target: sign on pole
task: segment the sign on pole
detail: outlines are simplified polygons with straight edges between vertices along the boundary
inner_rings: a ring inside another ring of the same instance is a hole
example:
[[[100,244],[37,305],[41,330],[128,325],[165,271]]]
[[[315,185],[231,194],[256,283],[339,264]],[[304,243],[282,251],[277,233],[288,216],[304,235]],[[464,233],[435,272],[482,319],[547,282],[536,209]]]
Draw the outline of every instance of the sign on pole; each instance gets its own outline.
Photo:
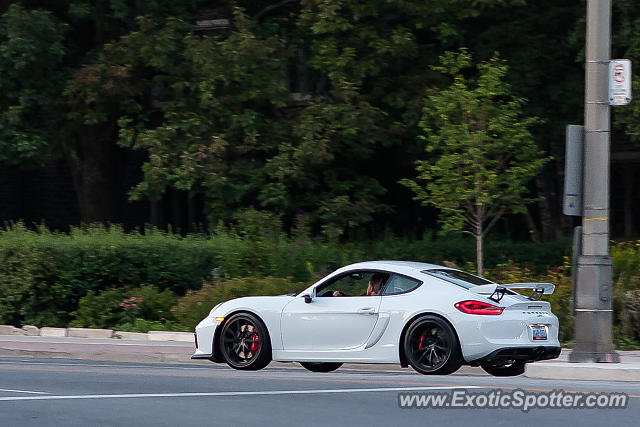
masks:
[[[582,198],[583,188],[583,165],[584,127],[577,125],[567,125],[566,130],[565,174],[564,179],[563,213],[572,216],[582,216],[583,203]]]
[[[608,71],[609,76],[608,93],[609,105],[615,106],[626,105],[632,100],[631,77],[631,61],[626,59],[610,60]]]

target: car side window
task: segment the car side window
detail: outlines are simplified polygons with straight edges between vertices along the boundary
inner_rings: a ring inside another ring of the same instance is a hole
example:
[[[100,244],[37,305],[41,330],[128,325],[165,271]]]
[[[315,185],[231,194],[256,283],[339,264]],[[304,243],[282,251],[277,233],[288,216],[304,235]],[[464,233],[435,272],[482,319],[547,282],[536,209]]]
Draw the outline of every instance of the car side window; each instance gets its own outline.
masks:
[[[336,291],[342,296],[366,296],[368,285],[370,281],[375,274],[384,276],[383,280],[381,284],[383,287],[389,275],[385,273],[379,273],[367,271],[355,271],[339,277],[331,281],[320,286],[316,290],[316,295],[320,297],[328,297],[333,296]]]
[[[388,282],[386,286],[382,295],[392,295],[406,293],[411,291],[419,287],[422,283],[421,281],[404,276],[394,274]]]

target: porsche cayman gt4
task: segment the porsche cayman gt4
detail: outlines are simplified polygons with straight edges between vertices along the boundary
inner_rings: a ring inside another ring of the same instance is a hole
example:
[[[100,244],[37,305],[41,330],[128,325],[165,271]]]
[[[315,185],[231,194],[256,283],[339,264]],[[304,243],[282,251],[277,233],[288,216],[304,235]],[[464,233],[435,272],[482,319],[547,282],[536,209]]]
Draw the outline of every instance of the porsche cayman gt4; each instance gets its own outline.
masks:
[[[344,363],[386,363],[412,367],[422,374],[452,374],[463,364],[481,367],[494,376],[509,376],[523,373],[526,363],[558,357],[561,349],[558,339],[558,321],[548,302],[539,300],[541,296],[553,293],[555,285],[543,283],[498,284],[460,270],[431,264],[399,261],[372,261],[349,265],[335,271],[298,294],[238,298],[217,305],[196,327],[196,351],[191,358],[227,364],[235,369],[252,370],[262,369],[272,361],[295,362],[314,372],[328,372],[337,369]]]

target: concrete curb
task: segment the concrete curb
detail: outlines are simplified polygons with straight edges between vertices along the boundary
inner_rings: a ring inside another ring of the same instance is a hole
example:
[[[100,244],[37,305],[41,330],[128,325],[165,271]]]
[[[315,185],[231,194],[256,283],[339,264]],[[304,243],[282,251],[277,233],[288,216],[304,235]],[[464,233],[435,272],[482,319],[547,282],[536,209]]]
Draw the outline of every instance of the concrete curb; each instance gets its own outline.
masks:
[[[74,328],[67,328],[67,337],[88,338],[113,338],[114,334],[114,330],[100,329]]]
[[[116,338],[126,340],[131,340],[148,341],[149,337],[147,333],[126,332],[124,331],[115,331],[113,337],[114,338]]]
[[[24,331],[21,329],[8,325],[0,325],[0,335],[24,335],[26,331]]]
[[[580,363],[558,362],[547,362],[545,363],[535,363],[527,364],[526,371],[524,375],[529,378],[544,379],[567,380],[590,380],[613,381],[621,381],[640,382],[640,364],[622,363],[611,364],[607,363]]]
[[[46,337],[66,337],[67,335],[67,329],[63,328],[44,327],[40,329],[40,333],[39,336]]]
[[[113,338],[130,340],[153,341],[167,341],[190,342],[194,342],[194,335],[190,332],[162,331],[151,331],[144,333],[117,331],[106,329],[82,328],[64,328],[44,327],[40,328],[30,325],[26,325],[22,328],[18,328],[10,325],[0,325],[0,335],[34,336],[51,337],[99,338]]]
[[[193,333],[183,332],[157,331],[148,331],[148,337],[150,341],[171,341],[190,342],[194,342],[195,338]]]

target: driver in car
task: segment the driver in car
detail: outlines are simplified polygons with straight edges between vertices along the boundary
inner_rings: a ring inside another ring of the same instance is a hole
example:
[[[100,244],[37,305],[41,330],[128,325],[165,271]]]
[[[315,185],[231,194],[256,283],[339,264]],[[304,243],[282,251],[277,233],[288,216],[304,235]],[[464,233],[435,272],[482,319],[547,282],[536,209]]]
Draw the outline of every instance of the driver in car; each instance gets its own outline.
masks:
[[[387,275],[380,273],[376,273],[371,276],[368,284],[366,292],[360,296],[374,296],[379,295],[382,286],[386,280]],[[333,296],[346,296],[343,292],[337,290],[333,292]]]

